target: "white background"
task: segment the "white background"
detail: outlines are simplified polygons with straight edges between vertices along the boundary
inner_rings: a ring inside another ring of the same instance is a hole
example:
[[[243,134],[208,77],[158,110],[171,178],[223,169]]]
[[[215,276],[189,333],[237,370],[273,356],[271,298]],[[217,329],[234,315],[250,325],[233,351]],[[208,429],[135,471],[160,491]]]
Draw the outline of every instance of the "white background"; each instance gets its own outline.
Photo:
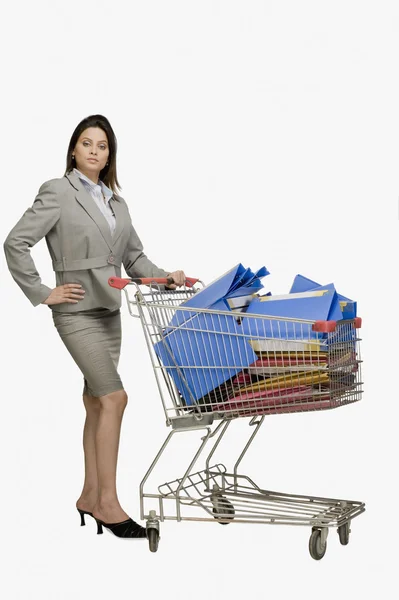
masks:
[[[84,420],[81,374],[57,335],[48,306],[33,307],[11,278],[2,257],[2,324],[1,497],[2,597],[13,599],[129,598],[143,594],[165,598],[241,597],[308,598],[396,597],[397,545],[396,501],[397,497],[397,329],[394,293],[397,288],[398,165],[399,115],[398,52],[399,5],[395,1],[223,0],[69,1],[9,2],[3,12],[1,96],[2,240],[33,200],[43,181],[64,175],[67,146],[76,124],[89,114],[102,113],[110,120],[118,139],[118,178],[148,257],[167,270],[181,269],[208,282],[239,262],[254,269],[265,264],[271,273],[264,281],[267,292],[287,293],[297,272],[324,284],[334,282],[339,292],[358,301],[358,313],[363,317],[362,342],[364,393],[362,402],[337,410],[309,414],[269,416],[241,468],[262,487],[281,491],[364,500],[368,510],[353,521],[350,545],[343,547],[332,529],[325,558],[318,563],[308,556],[309,528],[166,522],[157,554],[149,553],[146,542],[122,541],[107,533],[98,537],[92,519],[81,529],[75,505],[83,480],[82,432]],[[118,469],[118,490],[121,504],[133,518],[139,519],[139,481],[168,432],[139,322],[131,318],[123,304],[123,342],[120,371],[129,399],[122,427]],[[31,251],[44,283],[53,287],[55,278],[44,239]],[[180,474],[170,464],[157,475],[157,485]],[[220,460],[230,462],[236,447],[233,439]],[[178,454],[186,454],[191,444],[182,438]],[[234,424],[242,433],[243,419]]]

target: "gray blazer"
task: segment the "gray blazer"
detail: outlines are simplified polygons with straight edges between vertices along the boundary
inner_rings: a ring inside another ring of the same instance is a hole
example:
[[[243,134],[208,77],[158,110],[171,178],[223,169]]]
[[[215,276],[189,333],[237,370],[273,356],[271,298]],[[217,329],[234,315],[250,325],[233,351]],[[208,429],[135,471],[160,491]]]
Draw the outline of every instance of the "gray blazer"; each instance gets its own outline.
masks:
[[[56,287],[65,283],[80,283],[85,291],[85,297],[77,303],[65,303],[49,306],[54,312],[73,312],[99,307],[115,310],[121,306],[121,291],[110,287],[107,279],[112,276],[120,277],[122,263],[129,277],[166,277],[169,273],[153,264],[143,252],[143,246],[132,224],[127,204],[121,196],[114,194],[110,201],[116,217],[116,227],[112,237],[107,221],[76,174],[71,171],[64,176],[47,181],[42,184],[34,201],[10,232],[4,243],[5,256],[11,275],[34,306],[40,305],[50,294],[52,289],[43,284],[30,253],[30,248],[45,236],[56,277]]]

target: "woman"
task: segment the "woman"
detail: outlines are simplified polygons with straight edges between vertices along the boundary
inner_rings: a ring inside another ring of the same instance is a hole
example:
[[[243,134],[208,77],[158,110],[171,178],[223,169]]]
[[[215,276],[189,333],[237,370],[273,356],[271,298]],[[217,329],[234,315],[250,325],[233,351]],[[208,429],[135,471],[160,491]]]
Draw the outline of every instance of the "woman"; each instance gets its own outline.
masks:
[[[119,537],[146,537],[146,530],[130,518],[120,505],[116,489],[117,458],[122,417],[127,403],[127,396],[117,370],[121,343],[121,322],[120,317],[121,291],[107,285],[110,276],[121,277],[121,263],[129,277],[172,277],[175,283],[168,286],[173,289],[186,283],[183,270],[168,272],[158,267],[145,256],[142,244],[133,227],[126,201],[115,192],[119,186],[116,164],[117,140],[109,122],[103,115],[92,115],[80,121],[71,138],[67,154],[67,167],[63,177],[49,180],[42,184],[32,206],[28,208],[6,238],[4,246],[8,266],[12,276],[33,305],[46,304],[52,311],[53,321],[61,338],[84,375],[83,401],[87,411],[83,439],[85,466],[85,478],[82,492],[76,504],[81,517],[81,525],[85,524],[84,515],[88,514],[96,518],[99,534],[103,525]],[[52,289],[43,284],[30,254],[30,248],[45,236],[56,275],[56,287]]]

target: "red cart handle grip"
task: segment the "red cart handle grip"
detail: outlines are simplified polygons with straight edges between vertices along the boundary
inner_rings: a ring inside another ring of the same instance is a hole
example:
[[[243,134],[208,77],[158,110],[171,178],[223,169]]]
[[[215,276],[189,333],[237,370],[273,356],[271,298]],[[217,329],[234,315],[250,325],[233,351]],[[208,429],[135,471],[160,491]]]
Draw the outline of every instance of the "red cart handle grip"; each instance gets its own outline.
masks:
[[[119,289],[123,289],[127,285],[131,283],[135,283],[141,285],[149,285],[153,283],[167,285],[173,284],[174,282],[173,278],[170,277],[166,278],[128,278],[110,277],[108,280],[108,284],[112,287]],[[199,279],[187,277],[185,283],[186,287],[192,287]]]

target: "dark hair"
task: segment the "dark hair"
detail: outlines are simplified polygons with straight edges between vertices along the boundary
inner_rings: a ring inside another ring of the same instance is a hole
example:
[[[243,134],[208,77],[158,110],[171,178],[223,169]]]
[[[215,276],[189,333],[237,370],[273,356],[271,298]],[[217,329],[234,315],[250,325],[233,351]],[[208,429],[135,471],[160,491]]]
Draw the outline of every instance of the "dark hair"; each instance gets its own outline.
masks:
[[[69,143],[66,161],[66,170],[64,175],[73,170],[76,165],[75,159],[72,156],[76,144],[82,132],[89,127],[98,127],[105,131],[108,141],[109,151],[108,164],[100,171],[99,178],[116,194],[118,189],[122,189],[117,178],[116,158],[117,150],[117,142],[116,137],[110,123],[106,117],[96,113],[85,118],[78,124],[73,133]]]

